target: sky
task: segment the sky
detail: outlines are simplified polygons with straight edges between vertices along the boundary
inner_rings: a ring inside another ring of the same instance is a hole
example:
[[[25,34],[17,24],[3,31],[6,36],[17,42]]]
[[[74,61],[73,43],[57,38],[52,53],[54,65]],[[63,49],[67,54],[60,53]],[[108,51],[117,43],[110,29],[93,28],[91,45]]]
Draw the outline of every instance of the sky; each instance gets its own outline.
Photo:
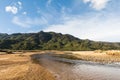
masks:
[[[116,42],[120,42],[120,0],[0,0],[0,33],[6,33],[10,34],[15,33],[26,33],[43,31],[47,32],[51,31],[59,33],[68,34],[70,34],[81,39],[88,39],[96,41],[103,41]]]

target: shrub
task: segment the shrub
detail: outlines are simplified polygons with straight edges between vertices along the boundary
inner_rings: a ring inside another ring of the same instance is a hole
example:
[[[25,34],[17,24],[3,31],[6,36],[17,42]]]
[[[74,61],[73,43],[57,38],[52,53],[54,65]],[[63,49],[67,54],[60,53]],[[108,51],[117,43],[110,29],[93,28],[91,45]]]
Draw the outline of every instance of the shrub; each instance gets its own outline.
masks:
[[[96,50],[93,52],[98,53],[102,53],[104,51],[102,50]]]

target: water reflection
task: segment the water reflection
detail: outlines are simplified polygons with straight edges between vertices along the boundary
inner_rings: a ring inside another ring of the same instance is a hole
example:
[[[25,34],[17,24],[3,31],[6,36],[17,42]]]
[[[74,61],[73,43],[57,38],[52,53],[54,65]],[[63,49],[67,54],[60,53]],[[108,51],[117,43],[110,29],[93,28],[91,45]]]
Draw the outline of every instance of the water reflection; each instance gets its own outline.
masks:
[[[79,64],[79,63],[75,65],[74,65],[72,70],[73,70],[76,75],[79,75],[88,79],[93,80],[120,80],[120,68],[113,67],[109,66],[101,65],[103,66],[97,65],[83,64]]]

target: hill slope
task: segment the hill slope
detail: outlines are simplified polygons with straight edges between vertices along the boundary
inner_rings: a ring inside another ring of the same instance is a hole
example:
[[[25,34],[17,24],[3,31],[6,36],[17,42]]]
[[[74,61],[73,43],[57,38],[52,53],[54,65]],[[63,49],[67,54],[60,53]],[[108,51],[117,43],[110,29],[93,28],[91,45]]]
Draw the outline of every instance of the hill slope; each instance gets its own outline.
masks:
[[[120,49],[120,43],[116,43],[104,42],[98,42],[87,40],[82,40],[67,34],[64,35],[60,33],[49,32],[45,32],[41,31],[42,32],[34,33],[17,33],[9,35],[8,34],[4,34],[0,33],[0,49],[6,49],[23,50],[37,50],[35,49],[40,50],[93,50],[100,49],[104,50],[111,49]]]

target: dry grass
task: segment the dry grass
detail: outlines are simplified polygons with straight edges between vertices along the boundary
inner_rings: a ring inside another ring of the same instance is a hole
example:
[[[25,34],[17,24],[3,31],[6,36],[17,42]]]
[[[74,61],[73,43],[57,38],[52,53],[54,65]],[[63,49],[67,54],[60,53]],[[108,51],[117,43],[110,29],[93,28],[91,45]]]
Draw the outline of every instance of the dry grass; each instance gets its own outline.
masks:
[[[106,51],[106,54],[109,55],[116,56],[120,56],[120,51],[118,50],[110,50]]]
[[[44,68],[37,64],[30,64],[29,71],[28,69],[27,74],[22,77],[23,80],[55,80],[52,74],[50,73]],[[17,78],[17,80],[18,80],[18,79]],[[21,80],[21,79],[20,78],[20,80]]]
[[[0,58],[0,80],[55,80],[54,76],[48,71],[44,68],[42,67],[38,64],[36,64],[36,58],[35,61],[31,61],[33,60],[29,57],[32,55],[36,53],[37,52],[25,52],[25,55],[24,52],[14,52],[17,54],[5,54],[2,52],[1,51]],[[49,52],[53,53],[58,56],[61,57],[72,59],[77,59],[89,61],[99,62],[103,63],[120,62],[120,51],[102,51],[99,50],[95,51],[72,51],[74,52],[70,51],[41,51],[37,53],[51,53]]]
[[[105,51],[101,50],[96,50],[93,52],[98,53],[103,53]]]
[[[30,56],[30,55],[34,54],[33,52],[29,53],[26,52],[25,54],[17,53],[19,54],[4,54],[0,55],[0,80],[54,80],[54,78],[52,74],[44,68],[42,67],[38,64],[32,63]]]
[[[0,80],[4,79],[2,80],[11,79],[25,75],[25,71],[27,71],[29,67],[30,66],[28,66],[24,64],[22,65],[16,65],[7,67],[1,70],[0,71]]]
[[[113,52],[115,53],[113,54],[110,50],[108,54],[108,51],[103,51],[97,50],[99,51],[70,51],[72,52],[68,51],[70,52],[65,52],[62,54],[57,53],[58,56],[61,57],[67,58],[70,59],[75,59],[89,61],[97,62],[104,63],[120,62],[120,54],[119,56],[120,53]]]

